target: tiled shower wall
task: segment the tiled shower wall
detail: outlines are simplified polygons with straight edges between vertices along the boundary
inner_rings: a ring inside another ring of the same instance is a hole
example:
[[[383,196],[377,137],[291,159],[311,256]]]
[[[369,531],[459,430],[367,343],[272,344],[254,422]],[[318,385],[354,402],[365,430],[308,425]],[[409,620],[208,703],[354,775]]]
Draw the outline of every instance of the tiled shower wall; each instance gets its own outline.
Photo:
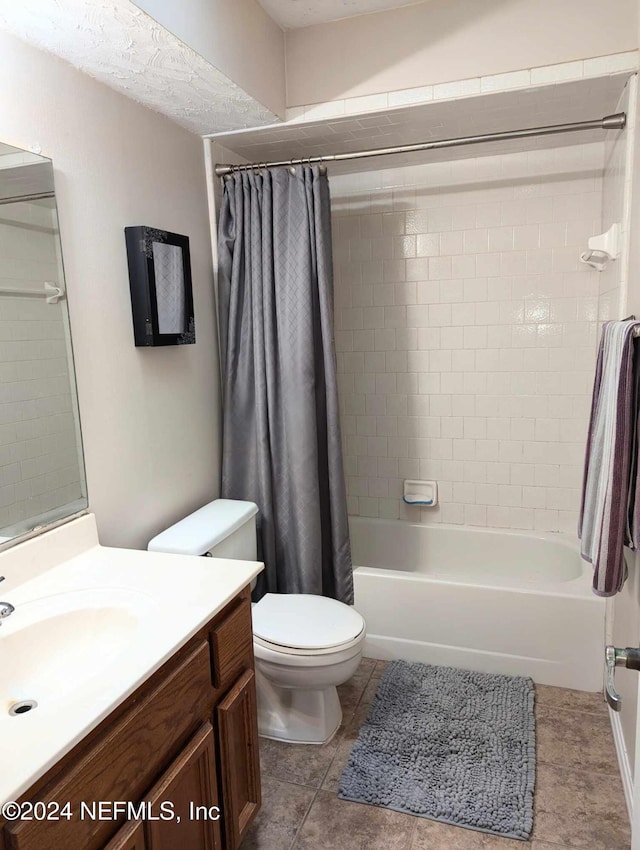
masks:
[[[589,236],[601,231],[603,144],[583,145],[332,177],[336,323],[341,415],[350,514],[509,528],[575,532],[597,333],[598,273],[578,262]],[[440,504],[434,508],[407,507],[402,501],[402,483],[405,478],[436,479]]]
[[[74,422],[71,377],[68,370],[65,307],[64,301],[47,305],[45,298],[1,295],[0,300],[0,528],[17,525],[24,519],[37,517],[81,497],[84,487],[80,477],[76,427]],[[58,253],[57,220],[53,209],[30,202],[0,206],[0,287],[42,289],[44,280],[58,283],[61,279],[61,265]]]

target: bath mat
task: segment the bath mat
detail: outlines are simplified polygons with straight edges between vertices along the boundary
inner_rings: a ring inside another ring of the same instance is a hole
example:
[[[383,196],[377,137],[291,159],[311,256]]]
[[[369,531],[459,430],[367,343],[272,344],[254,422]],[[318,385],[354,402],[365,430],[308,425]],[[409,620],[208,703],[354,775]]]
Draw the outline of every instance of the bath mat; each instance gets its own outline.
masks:
[[[532,831],[535,759],[534,685],[530,678],[481,673],[452,668],[400,661],[390,662],[382,678],[367,719],[362,726],[339,784],[339,798],[374,805],[500,836],[526,840]]]

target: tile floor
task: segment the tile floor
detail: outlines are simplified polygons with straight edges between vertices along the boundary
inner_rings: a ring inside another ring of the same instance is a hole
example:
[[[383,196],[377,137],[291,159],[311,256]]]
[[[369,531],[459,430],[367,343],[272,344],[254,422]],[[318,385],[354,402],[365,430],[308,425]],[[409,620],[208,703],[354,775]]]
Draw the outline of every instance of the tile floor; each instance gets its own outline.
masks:
[[[261,739],[263,807],[240,850],[521,850],[527,846],[532,850],[630,850],[630,829],[606,707],[601,696],[543,686],[536,687],[537,745],[537,774],[534,829],[530,843],[500,838],[379,808],[339,800],[336,795],[338,781],[360,726],[365,719],[386,662],[364,659],[354,677],[339,689],[344,714],[342,727],[332,741],[322,747],[293,745]]]

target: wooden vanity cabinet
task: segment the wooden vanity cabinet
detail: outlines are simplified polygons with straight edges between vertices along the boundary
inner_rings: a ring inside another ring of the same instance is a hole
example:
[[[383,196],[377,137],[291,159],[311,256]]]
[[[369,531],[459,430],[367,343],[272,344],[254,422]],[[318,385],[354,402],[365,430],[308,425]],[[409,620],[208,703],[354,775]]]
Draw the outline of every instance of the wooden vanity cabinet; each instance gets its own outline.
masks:
[[[0,850],[237,850],[260,806],[260,777],[250,598],[247,587],[103,722],[21,797],[19,801],[70,803],[72,819],[0,823]],[[106,819],[93,816],[93,806],[107,802]],[[132,812],[114,810],[113,802],[131,804]]]
[[[114,838],[105,846],[104,850],[146,850],[146,846],[144,836],[144,823],[137,821],[130,822],[120,829]]]

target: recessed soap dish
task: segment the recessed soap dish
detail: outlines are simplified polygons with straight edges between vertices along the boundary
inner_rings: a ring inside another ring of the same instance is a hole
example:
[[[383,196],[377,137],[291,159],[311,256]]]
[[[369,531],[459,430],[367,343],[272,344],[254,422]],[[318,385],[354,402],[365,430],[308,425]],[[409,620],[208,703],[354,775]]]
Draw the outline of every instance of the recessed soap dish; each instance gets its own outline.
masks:
[[[437,505],[437,482],[433,481],[413,480],[404,480],[403,499],[406,504],[424,507],[432,507]]]

